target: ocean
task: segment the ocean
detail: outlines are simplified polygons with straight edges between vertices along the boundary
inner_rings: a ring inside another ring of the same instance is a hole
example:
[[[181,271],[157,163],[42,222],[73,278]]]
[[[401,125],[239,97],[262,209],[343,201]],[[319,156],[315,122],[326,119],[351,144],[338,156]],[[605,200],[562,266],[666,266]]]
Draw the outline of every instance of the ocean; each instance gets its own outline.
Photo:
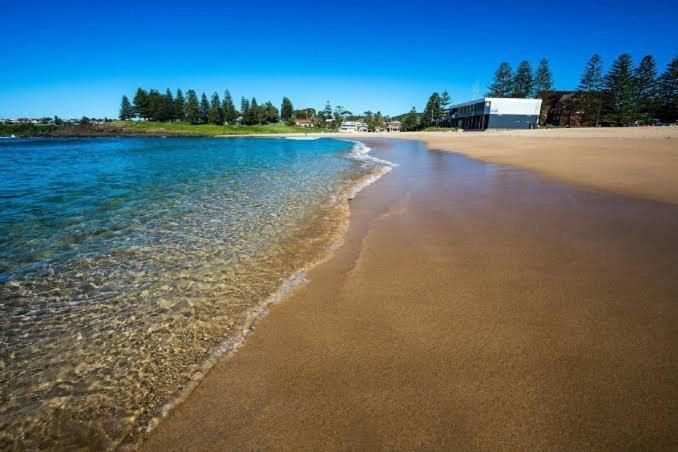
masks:
[[[348,224],[348,200],[361,188],[389,170],[389,162],[369,156],[369,149],[360,143],[331,139],[298,140],[279,138],[146,138],[0,139],[0,367],[2,390],[0,396],[0,448],[87,447],[110,449],[137,442],[196,384],[216,360],[239,347],[269,304],[284,299],[286,291],[305,281],[305,271],[329,256],[340,242]]]

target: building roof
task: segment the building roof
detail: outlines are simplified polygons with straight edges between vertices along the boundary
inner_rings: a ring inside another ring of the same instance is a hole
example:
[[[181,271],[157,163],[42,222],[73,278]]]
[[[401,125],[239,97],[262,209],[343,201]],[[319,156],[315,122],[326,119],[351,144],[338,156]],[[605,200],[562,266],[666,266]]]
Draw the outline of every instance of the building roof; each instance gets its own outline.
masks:
[[[474,105],[479,103],[490,102],[497,102],[504,103],[509,102],[519,104],[519,103],[528,104],[541,103],[541,99],[512,98],[503,98],[487,97],[482,98],[471,101],[468,101],[463,103],[452,105],[451,108],[458,108],[466,106]]]

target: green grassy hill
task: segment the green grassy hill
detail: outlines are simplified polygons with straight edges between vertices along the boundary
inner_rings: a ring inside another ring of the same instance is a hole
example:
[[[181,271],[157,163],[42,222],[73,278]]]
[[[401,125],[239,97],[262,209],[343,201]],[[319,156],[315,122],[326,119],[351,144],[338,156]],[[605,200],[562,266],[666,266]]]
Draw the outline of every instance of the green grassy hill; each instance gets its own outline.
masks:
[[[227,135],[278,134],[319,132],[323,129],[312,129],[293,126],[289,126],[283,123],[259,125],[230,125],[224,126],[204,124],[196,125],[184,122],[121,121],[116,121],[99,124],[57,125],[17,124],[0,123],[0,136],[6,136],[15,135],[19,137],[44,136],[141,136],[145,135],[154,136],[206,136]]]

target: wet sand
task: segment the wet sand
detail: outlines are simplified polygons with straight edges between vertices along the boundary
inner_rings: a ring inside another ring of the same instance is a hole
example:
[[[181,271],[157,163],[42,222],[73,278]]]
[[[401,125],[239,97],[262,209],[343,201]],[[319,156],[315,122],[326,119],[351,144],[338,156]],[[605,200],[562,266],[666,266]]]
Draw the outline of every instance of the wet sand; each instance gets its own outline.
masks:
[[[587,128],[520,130],[491,130],[484,132],[419,132],[368,134],[364,138],[397,138],[422,141],[432,149],[460,152],[473,158],[495,163],[501,163],[532,170],[557,180],[575,184],[583,187],[603,190],[635,197],[678,203],[678,127],[633,127],[629,128]],[[311,136],[332,136],[340,138],[353,138],[362,136],[342,133],[327,134],[307,134]]]
[[[269,449],[621,449],[675,449],[678,445],[678,351],[678,206],[576,188],[527,171],[472,160],[458,154],[429,151],[417,141],[375,142],[373,153],[401,165],[353,199],[351,224],[345,243],[331,259],[310,272],[310,282],[282,304],[274,305],[238,354],[217,364],[191,395],[160,424],[143,447],[148,450]]]

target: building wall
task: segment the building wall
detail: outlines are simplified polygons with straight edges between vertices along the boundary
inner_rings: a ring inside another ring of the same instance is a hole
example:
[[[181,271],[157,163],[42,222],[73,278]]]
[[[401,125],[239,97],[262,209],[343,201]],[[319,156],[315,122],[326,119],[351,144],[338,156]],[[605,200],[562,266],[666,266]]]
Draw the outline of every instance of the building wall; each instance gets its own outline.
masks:
[[[490,101],[490,114],[509,115],[539,115],[541,107],[542,99],[503,98],[486,98],[485,101]]]
[[[532,115],[523,115],[509,114],[499,115],[491,114],[489,118],[488,128],[524,129],[537,128],[539,117],[539,113]]]

